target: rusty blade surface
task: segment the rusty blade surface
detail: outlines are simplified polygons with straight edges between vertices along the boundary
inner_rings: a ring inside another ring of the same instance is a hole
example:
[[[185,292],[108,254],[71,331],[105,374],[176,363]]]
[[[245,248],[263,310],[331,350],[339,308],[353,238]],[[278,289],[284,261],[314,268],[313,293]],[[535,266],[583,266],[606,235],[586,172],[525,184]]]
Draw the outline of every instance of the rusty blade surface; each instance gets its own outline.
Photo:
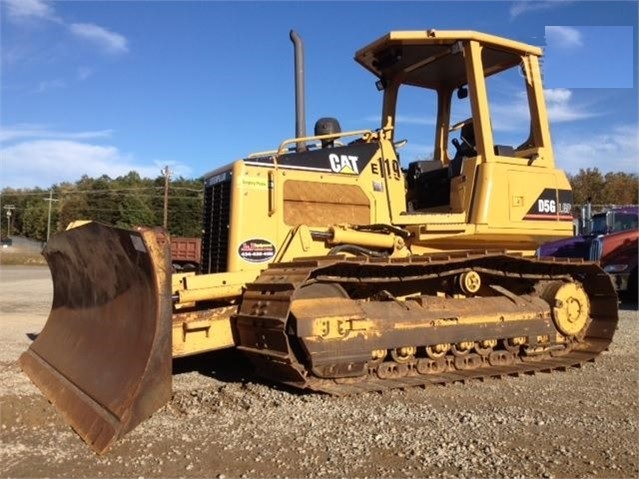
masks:
[[[164,405],[171,398],[171,314],[169,244],[158,230],[141,229],[134,231],[112,228],[96,223],[89,223],[52,237],[43,252],[51,271],[54,288],[52,309],[44,328],[32,345],[18,360],[22,368],[69,424],[96,452],[103,453],[119,438]]]

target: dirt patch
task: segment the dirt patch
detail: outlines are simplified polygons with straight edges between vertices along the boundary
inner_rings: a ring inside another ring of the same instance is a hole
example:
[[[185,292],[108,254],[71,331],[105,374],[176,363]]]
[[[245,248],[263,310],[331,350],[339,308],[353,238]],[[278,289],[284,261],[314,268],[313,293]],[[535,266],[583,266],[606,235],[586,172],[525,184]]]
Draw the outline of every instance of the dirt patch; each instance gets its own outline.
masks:
[[[64,423],[59,415],[57,415],[44,396],[36,395],[22,396],[15,395],[0,397],[0,409],[2,412],[2,425],[3,429],[8,429],[40,427],[44,424],[51,426],[63,426]]]
[[[30,250],[17,249],[14,247],[0,248],[0,265],[16,265],[39,266],[46,265],[46,261],[42,255],[38,252],[28,251]]]

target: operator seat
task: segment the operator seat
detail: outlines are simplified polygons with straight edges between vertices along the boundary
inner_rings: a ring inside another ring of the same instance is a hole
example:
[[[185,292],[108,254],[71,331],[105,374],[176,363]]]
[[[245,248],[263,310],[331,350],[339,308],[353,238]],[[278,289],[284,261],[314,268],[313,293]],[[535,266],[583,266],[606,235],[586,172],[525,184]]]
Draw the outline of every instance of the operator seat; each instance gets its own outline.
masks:
[[[472,121],[468,121],[462,128],[460,134],[460,140],[454,138],[452,142],[456,149],[456,153],[449,166],[449,177],[453,177],[458,176],[461,172],[462,162],[465,157],[472,157],[477,156],[474,130],[473,123]]]

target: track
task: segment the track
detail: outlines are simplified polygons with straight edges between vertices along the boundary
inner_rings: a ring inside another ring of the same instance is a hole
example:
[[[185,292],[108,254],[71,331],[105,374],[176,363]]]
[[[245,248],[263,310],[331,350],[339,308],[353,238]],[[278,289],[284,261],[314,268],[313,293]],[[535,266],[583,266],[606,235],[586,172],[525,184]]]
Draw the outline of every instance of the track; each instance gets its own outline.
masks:
[[[352,394],[362,392],[567,369],[594,360],[611,343],[617,324],[617,298],[609,277],[594,263],[534,259],[492,252],[420,256],[399,260],[324,258],[272,265],[252,284],[248,285],[236,321],[240,349],[252,360],[259,374],[274,381],[337,395]],[[577,293],[567,298],[555,292],[562,285],[575,285]]]

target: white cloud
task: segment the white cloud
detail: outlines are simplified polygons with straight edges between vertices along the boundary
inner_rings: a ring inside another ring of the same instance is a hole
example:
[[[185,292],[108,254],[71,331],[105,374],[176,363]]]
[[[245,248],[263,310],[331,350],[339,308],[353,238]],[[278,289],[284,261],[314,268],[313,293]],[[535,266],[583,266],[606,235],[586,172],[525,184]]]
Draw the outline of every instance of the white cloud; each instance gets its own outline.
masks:
[[[571,104],[572,91],[568,89],[559,88],[557,89],[548,89],[544,90],[547,106],[548,117],[551,123],[567,122],[581,120],[591,118],[605,114],[605,112],[600,111],[588,111],[582,106]]]
[[[63,80],[57,79],[55,80],[41,81],[38,86],[32,93],[43,93],[50,90],[55,89],[63,88],[67,86]]]
[[[554,89],[545,89],[544,92],[545,98],[547,103],[565,103],[569,101],[572,95],[571,90],[563,88],[558,88]]]
[[[492,125],[495,131],[511,132],[522,131],[528,132],[530,116],[527,100],[525,94],[521,94],[505,102],[494,103],[490,105]],[[543,91],[546,99],[548,119],[552,123],[562,123],[588,119],[605,114],[602,110],[594,111],[588,110],[582,105],[573,104],[572,93],[569,89],[547,89]]]
[[[0,148],[0,155],[2,159],[2,175],[0,187],[24,188],[31,187],[45,187],[65,181],[75,182],[85,175],[96,178],[105,175],[113,178],[124,175],[131,171],[137,171],[142,177],[153,178],[160,176],[160,169],[168,164],[177,176],[189,177],[191,170],[188,166],[172,161],[165,160],[142,163],[129,154],[123,153],[116,147],[99,145],[78,141],[55,139],[39,139],[26,141]]]
[[[15,24],[26,24],[27,22],[48,20],[66,27],[74,36],[88,41],[98,46],[106,52],[111,54],[124,53],[128,52],[128,41],[126,37],[103,27],[92,23],[75,23],[67,24],[65,20],[57,16],[53,6],[53,2],[46,0],[0,0],[0,5],[6,7],[7,15]],[[21,51],[13,47],[11,55],[3,54],[3,61],[15,62],[16,57]]]
[[[604,173],[621,171],[635,174],[639,173],[639,164],[637,160],[637,152],[639,148],[639,129],[637,125],[631,126],[616,126],[605,132],[582,134],[565,134],[561,136],[554,134],[555,140],[554,151],[556,161],[559,167],[573,174],[578,173],[579,169],[596,167]]]
[[[528,12],[546,10],[563,6],[573,2],[565,0],[539,1],[528,0],[514,1],[510,9],[510,15],[511,19]]]
[[[76,181],[84,174],[97,177],[109,173],[122,171],[122,165],[126,165],[131,160],[123,155],[115,147],[94,145],[66,140],[32,140],[9,146],[0,150],[3,161],[3,186],[20,187],[49,186],[53,183],[64,181]]]
[[[8,15],[10,19],[18,22],[31,19],[57,20],[50,2],[42,0],[2,0],[2,4],[6,5]]]
[[[74,23],[69,25],[69,31],[73,34],[97,45],[107,52],[112,54],[125,53],[128,51],[128,41],[124,36],[106,29],[97,25],[90,23]]]
[[[16,140],[31,138],[36,139],[52,138],[59,139],[86,139],[109,138],[112,134],[113,130],[109,129],[92,131],[76,132],[62,132],[51,129],[45,125],[33,124],[21,124],[13,126],[0,128],[0,142],[10,142]]]
[[[583,41],[581,32],[574,27],[564,26],[545,26],[545,34],[546,44],[548,48],[552,47],[565,48],[571,48],[583,46]]]

